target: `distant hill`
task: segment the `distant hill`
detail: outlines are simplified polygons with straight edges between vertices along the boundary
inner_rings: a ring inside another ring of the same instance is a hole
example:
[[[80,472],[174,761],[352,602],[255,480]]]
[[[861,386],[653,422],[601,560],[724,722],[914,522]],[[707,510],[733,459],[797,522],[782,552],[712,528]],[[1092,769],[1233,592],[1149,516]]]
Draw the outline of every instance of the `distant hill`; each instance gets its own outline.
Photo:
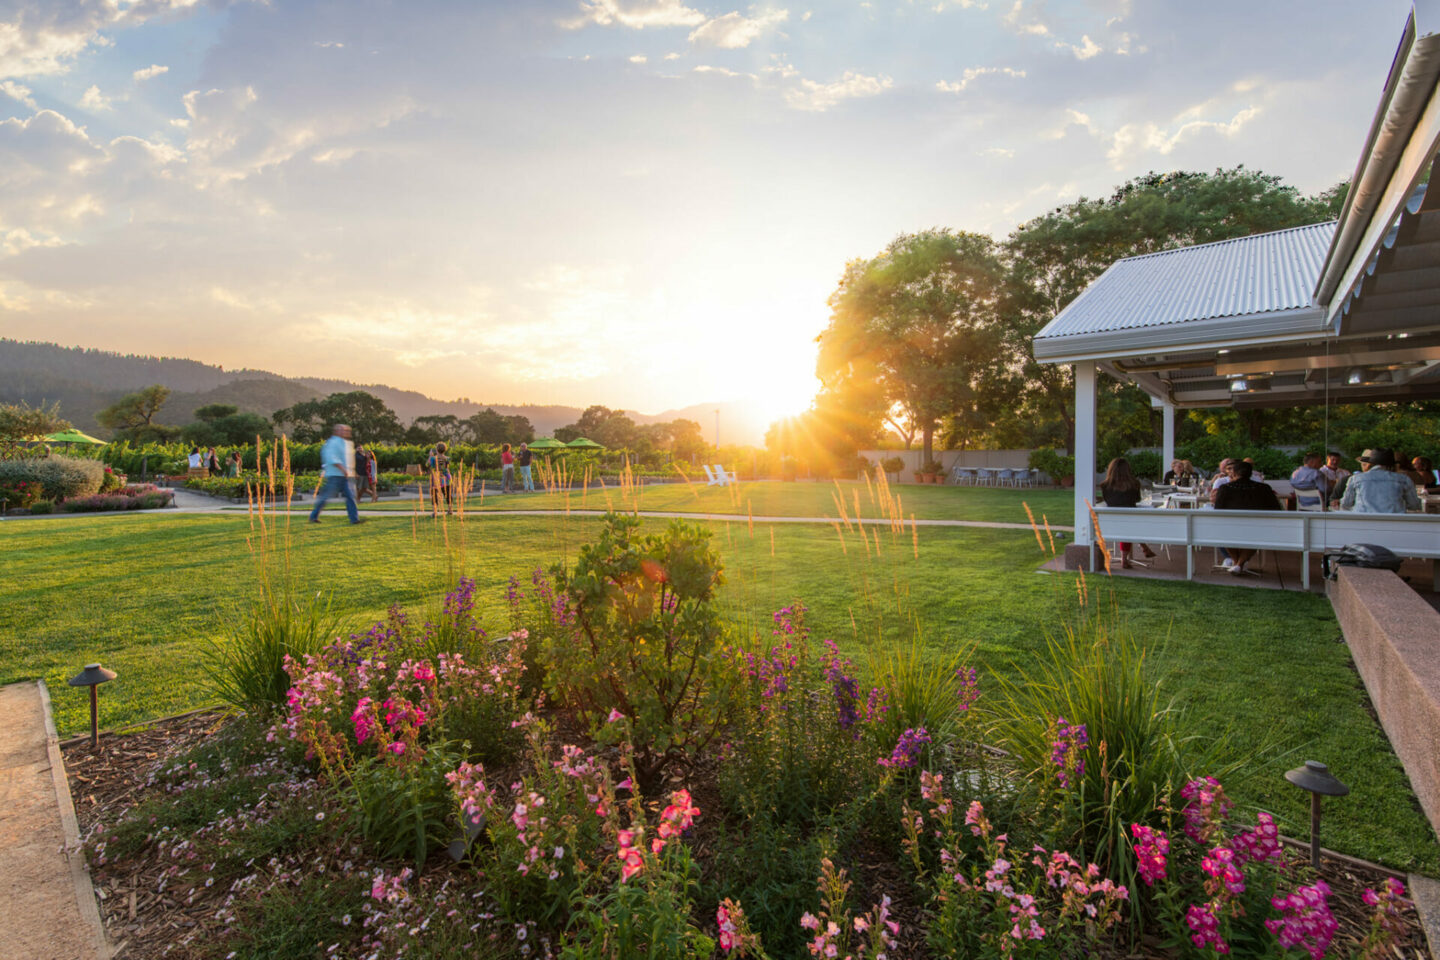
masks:
[[[523,415],[531,421],[538,436],[548,436],[557,428],[575,422],[583,412],[581,407],[558,405],[516,405],[437,400],[420,393],[379,384],[362,384],[325,378],[288,378],[263,370],[225,368],[182,358],[130,355],[92,349],[0,338],[0,402],[59,403],[61,415],[84,431],[107,436],[94,420],[95,414],[128,393],[157,382],[173,390],[160,419],[178,426],[190,422],[193,409],[210,403],[228,403],[268,417],[278,409],[330,393],[364,390],[382,399],[406,425],[419,416],[453,414],[464,419],[489,406],[502,415]],[[681,417],[699,422],[706,438],[713,438],[716,408],[720,409],[725,442],[759,442],[766,425],[750,424],[748,412],[733,404],[702,404],[652,415],[626,411],[638,423],[667,422]]]

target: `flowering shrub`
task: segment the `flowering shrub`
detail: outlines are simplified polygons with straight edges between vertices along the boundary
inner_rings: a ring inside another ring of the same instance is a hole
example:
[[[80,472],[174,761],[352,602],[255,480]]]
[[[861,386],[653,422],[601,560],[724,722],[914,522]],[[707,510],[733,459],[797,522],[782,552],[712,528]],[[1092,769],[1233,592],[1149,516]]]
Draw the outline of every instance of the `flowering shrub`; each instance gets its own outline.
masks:
[[[397,607],[367,633],[337,640],[299,662],[285,658],[291,683],[286,714],[274,731],[300,743],[333,782],[348,787],[367,837],[385,851],[407,846],[421,863],[432,842],[443,839],[451,799],[445,775],[456,767],[459,755],[497,759],[506,756],[512,725],[520,712],[519,695],[525,637],[521,632],[500,643],[480,645],[472,611],[473,582],[466,579],[446,599],[441,624],[428,623],[418,630]],[[437,638],[463,639],[474,661],[461,652],[436,651]]]
[[[1083,867],[1068,853],[1035,846],[1029,852],[1011,853],[1006,835],[995,831],[978,799],[969,804],[961,824],[941,776],[927,771],[920,773],[922,809],[919,813],[904,803],[904,845],[913,866],[930,899],[928,941],[941,955],[980,957],[1049,956],[1077,955],[1082,945],[1091,945],[1118,921],[1122,903],[1129,899],[1128,889],[1100,876],[1100,869],[1094,862]]]
[[[825,640],[821,651],[814,649],[805,620],[806,606],[797,602],[774,613],[770,643],[756,641],[748,647],[727,650],[739,672],[734,723],[720,752],[726,761],[721,772],[722,795],[730,808],[751,818],[763,811],[772,812],[783,823],[809,824],[834,806],[854,799],[867,783],[875,782],[873,737],[865,735],[887,711],[885,691],[873,689],[862,699],[851,663],[840,656],[833,641]]]
[[[1016,757],[1025,775],[1019,800],[1045,817],[1043,842],[1099,864],[1102,871],[1133,890],[1140,882],[1129,833],[1131,823],[1154,824],[1155,810],[1187,781],[1189,768],[1229,770],[1214,759],[1225,747],[1223,738],[1194,737],[1187,717],[1162,698],[1162,687],[1146,664],[1146,651],[1132,633],[1117,629],[1102,614],[1094,614],[1048,641],[1047,654],[1035,668],[997,678],[991,704],[995,720],[990,740]]]
[[[722,725],[735,674],[728,659],[717,655],[722,626],[713,593],[723,580],[718,556],[710,545],[708,529],[673,521],[662,535],[636,536],[640,520],[609,513],[599,540],[581,548],[574,569],[552,568],[553,586],[542,576],[535,577],[530,604],[546,667],[545,685],[557,704],[573,712],[599,740],[612,742],[622,734],[633,742],[639,784],[646,793],[653,791],[665,769],[705,747]],[[629,722],[617,727],[608,718],[617,711]]]
[[[1179,794],[1186,804],[1179,812],[1183,828],[1168,837],[1163,830],[1139,824],[1131,825],[1136,860],[1150,896],[1160,908],[1160,918],[1175,940],[1188,940],[1195,948],[1208,954],[1230,954],[1236,942],[1263,938],[1268,930],[1281,954],[1300,949],[1313,960],[1326,956],[1339,927],[1329,905],[1331,890],[1323,880],[1291,886],[1288,893],[1276,892],[1288,872],[1279,845],[1278,829],[1269,813],[1259,812],[1255,827],[1237,831],[1229,816],[1233,806],[1217,778],[1205,777],[1189,781]],[[1368,958],[1388,955],[1400,927],[1398,919],[1404,888],[1392,880],[1381,894],[1367,889],[1363,901],[1375,910],[1371,929],[1357,956]]]
[[[139,509],[157,509],[170,506],[173,502],[173,492],[148,484],[126,485],[116,488],[112,492],[68,499],[59,504],[62,511],[69,512],[92,512]]]
[[[37,481],[31,480],[0,478],[0,506],[11,508],[27,508],[40,499],[43,489],[42,485]]]
[[[59,501],[67,498],[90,496],[100,491],[104,475],[104,466],[97,461],[63,456],[46,456],[26,459],[0,459],[0,489],[11,488],[19,482],[38,483],[41,489],[39,496],[52,501]]]

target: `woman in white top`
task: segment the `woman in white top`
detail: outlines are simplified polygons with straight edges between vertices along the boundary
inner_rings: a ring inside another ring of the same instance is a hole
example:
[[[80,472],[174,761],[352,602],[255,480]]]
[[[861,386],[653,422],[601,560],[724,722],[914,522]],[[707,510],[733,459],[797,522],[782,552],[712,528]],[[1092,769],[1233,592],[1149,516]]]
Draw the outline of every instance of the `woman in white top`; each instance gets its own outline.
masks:
[[[188,465],[191,470],[198,470],[202,465],[202,457],[198,448],[193,448],[188,457]]]

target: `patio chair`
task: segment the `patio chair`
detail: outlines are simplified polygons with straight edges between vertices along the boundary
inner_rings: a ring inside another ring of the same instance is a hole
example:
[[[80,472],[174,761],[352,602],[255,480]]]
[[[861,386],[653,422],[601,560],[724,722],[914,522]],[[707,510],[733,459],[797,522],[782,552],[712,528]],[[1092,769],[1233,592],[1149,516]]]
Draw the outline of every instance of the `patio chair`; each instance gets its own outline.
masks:
[[[717,464],[714,466],[716,482],[722,487],[736,482],[735,475],[727,473],[722,465]]]
[[[951,471],[951,480],[958,485],[974,485],[976,478],[976,473],[974,469],[966,467],[956,464]]]
[[[997,473],[996,482],[996,486],[1013,486],[1015,483],[1015,471],[1009,468],[1000,468]]]
[[[716,477],[709,465],[701,465],[707,480],[707,486],[711,486],[720,485],[720,481]]]
[[[1298,489],[1294,491],[1297,512],[1322,512],[1324,508],[1323,496],[1316,490],[1304,490]]]

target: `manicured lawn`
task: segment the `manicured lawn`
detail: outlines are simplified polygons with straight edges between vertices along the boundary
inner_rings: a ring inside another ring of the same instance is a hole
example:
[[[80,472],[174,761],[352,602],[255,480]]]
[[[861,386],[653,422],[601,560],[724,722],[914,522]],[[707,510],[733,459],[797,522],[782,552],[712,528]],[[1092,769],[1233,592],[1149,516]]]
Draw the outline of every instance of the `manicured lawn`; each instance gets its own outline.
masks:
[[[1090,603],[1111,606],[1149,645],[1168,692],[1194,714],[1206,735],[1225,736],[1236,755],[1250,758],[1248,774],[1227,784],[1241,804],[1275,811],[1286,834],[1305,835],[1309,799],[1282,779],[1283,771],[1311,758],[1326,761],[1355,792],[1326,806],[1326,844],[1356,855],[1433,874],[1440,870],[1436,845],[1383,734],[1366,711],[1366,699],[1326,600],[1312,595],[1172,582],[1090,579]],[[88,660],[100,660],[120,675],[102,690],[103,724],[115,725],[176,712],[207,701],[202,668],[206,642],[239,617],[256,592],[257,564],[245,542],[252,529],[245,517],[230,515],[149,515],[10,522],[0,526],[0,683],[43,676],[50,683],[60,729],[73,732],[86,724],[85,699],[63,683]],[[1076,613],[1076,578],[1037,572],[1042,557],[1031,532],[974,528],[918,528],[918,546],[911,536],[868,527],[868,549],[852,531],[841,540],[828,525],[748,524],[744,518],[710,522],[727,568],[723,597],[736,619],[768,632],[770,611],[797,598],[808,604],[817,637],[831,636],[861,664],[869,648],[910,637],[917,622],[926,651],[937,656],[971,646],[983,670],[1007,671],[1044,651],[1045,637]],[[299,594],[331,593],[335,606],[364,622],[396,602],[424,610],[463,572],[477,579],[492,628],[504,629],[503,582],[569,555],[596,530],[599,520],[576,517],[480,516],[444,525],[410,517],[378,518],[356,529],[332,518],[316,527],[292,520],[289,560]],[[1026,498],[1032,493],[935,489],[930,494]]]
[[[613,488],[501,495],[488,486],[483,498],[478,491],[466,497],[465,510],[538,510],[555,511],[614,508],[748,516],[813,517],[839,517],[836,500],[843,496],[847,516],[884,517],[880,494],[875,486],[855,481],[799,482],[758,481],[722,487],[707,487],[702,479],[699,483],[670,483],[645,485],[632,492]],[[1052,524],[1070,526],[1073,509],[1072,490],[1047,487],[1020,489],[905,484],[890,488],[890,495],[898,499],[899,512],[906,518],[1028,523],[1023,504],[1028,502],[1037,522],[1047,515]],[[364,504],[365,508],[414,512],[415,500],[382,500],[375,504]],[[326,509],[343,509],[342,501]]]

